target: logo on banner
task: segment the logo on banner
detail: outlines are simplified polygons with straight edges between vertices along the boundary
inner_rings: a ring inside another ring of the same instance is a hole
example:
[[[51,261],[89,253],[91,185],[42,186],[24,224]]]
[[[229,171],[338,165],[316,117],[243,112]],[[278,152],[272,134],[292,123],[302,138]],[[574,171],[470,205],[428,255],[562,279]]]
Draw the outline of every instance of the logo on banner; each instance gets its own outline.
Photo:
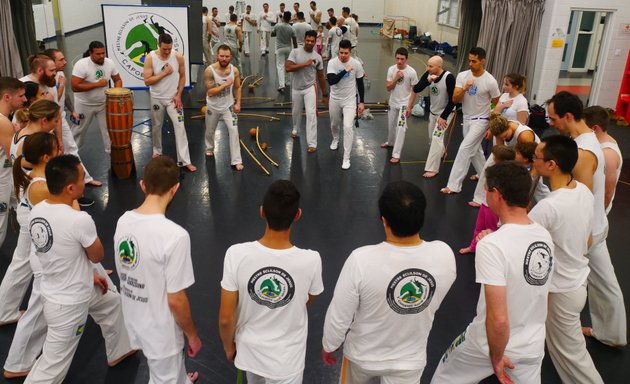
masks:
[[[160,34],[166,33],[170,35],[173,40],[172,49],[179,52],[184,52],[184,41],[182,35],[176,25],[163,16],[152,12],[137,12],[128,15],[116,30],[116,34],[113,53],[114,58],[127,73],[140,80],[143,80],[143,75],[144,65],[147,55],[152,51],[158,49],[158,38]]]

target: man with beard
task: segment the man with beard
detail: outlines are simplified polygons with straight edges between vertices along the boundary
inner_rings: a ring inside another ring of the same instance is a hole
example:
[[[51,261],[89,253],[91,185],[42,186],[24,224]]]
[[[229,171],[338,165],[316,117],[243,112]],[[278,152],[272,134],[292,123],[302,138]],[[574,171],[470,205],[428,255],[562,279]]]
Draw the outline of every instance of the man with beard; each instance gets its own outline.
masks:
[[[62,140],[65,153],[74,155],[79,157],[77,146],[67,121],[64,106],[68,106],[68,108],[75,121],[79,121],[78,116],[74,111],[73,105],[66,96],[66,84],[67,80],[63,71],[64,71],[67,61],[63,52],[57,49],[48,49],[43,53],[54,61],[56,69],[56,90],[57,96],[55,100],[60,106],[61,110]],[[102,186],[101,182],[93,179],[82,162],[85,173],[85,184],[98,187]],[[90,202],[93,204],[93,200],[83,197],[79,199],[79,204],[83,206]]]
[[[73,67],[71,84],[75,99],[75,110],[81,119],[79,125],[74,128],[74,138],[80,150],[83,146],[86,132],[92,121],[96,116],[101,133],[105,152],[109,155],[111,144],[106,125],[106,96],[104,91],[108,86],[110,80],[114,81],[114,87],[122,87],[122,81],[113,61],[105,57],[105,45],[99,41],[92,41],[84,55]]]
[[[293,126],[292,137],[297,137],[300,128],[302,115],[302,106],[304,105],[306,113],[306,129],[308,149],[309,153],[315,152],[317,145],[317,118],[316,114],[317,104],[317,90],[315,84],[316,76],[322,92],[322,102],[326,105],[328,96],[323,69],[323,61],[321,57],[314,49],[317,32],[312,30],[305,32],[304,46],[292,50],[286,63],[285,66],[287,72],[293,73],[292,92],[292,106]]]
[[[205,122],[206,126],[205,139],[206,157],[214,157],[215,131],[221,116],[228,129],[231,164],[237,171],[242,171],[244,167],[242,161],[240,150],[238,129],[237,124],[238,120],[236,114],[240,112],[241,106],[241,83],[239,70],[230,64],[231,58],[231,51],[228,45],[220,45],[217,53],[218,61],[206,68],[204,75],[204,81],[207,91],[206,99],[207,107]]]

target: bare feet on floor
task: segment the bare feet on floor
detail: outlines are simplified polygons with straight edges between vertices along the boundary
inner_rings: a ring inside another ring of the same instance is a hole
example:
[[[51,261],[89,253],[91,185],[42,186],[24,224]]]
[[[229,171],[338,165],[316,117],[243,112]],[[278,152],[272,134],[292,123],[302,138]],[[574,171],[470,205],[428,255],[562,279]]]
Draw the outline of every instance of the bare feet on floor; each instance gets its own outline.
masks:
[[[470,248],[472,247],[464,247],[466,248],[461,248],[459,251],[460,254],[466,254],[473,253],[472,249]]]
[[[190,381],[194,383],[195,382],[198,380],[199,376],[198,372],[196,370],[195,372],[189,373],[187,375]]]
[[[474,201],[470,201],[469,200],[468,205],[475,208],[479,208],[481,204]]]
[[[439,173],[435,172],[430,172],[429,171],[425,172],[422,176],[425,178],[432,178],[434,177]]]
[[[2,326],[14,324],[18,322],[21,317],[22,317],[25,312],[25,310],[20,310],[19,313],[18,317],[14,320],[12,320],[5,322],[0,322],[0,327]]]
[[[189,165],[185,165],[185,167],[188,171],[193,172],[197,171],[197,167],[192,164],[187,164]]]
[[[440,191],[441,193],[449,195],[447,194],[453,194],[458,193],[451,190],[447,187],[440,189]]]
[[[117,365],[127,358],[133,355],[138,351],[136,350],[131,350],[119,358],[111,362],[108,362],[108,367],[113,367]]]
[[[11,379],[25,377],[28,375],[29,371],[17,372],[15,372],[4,370],[3,374],[4,378],[9,379]]]
[[[237,171],[242,171],[244,168],[243,164],[239,163],[240,164],[235,164],[234,167]]]
[[[93,179],[89,182],[86,184],[95,187],[100,187],[104,184],[101,182]]]
[[[476,173],[475,175],[470,176],[469,179],[469,180],[474,181],[478,181],[479,177]]]
[[[386,141],[386,143],[383,143],[379,146],[382,148],[390,148],[393,146],[389,145]]]
[[[395,158],[393,157],[390,159],[390,163],[393,164],[398,164],[400,163],[400,159],[399,158]]]
[[[308,147],[307,151],[308,153],[312,153],[316,152],[317,149],[314,147]]]
[[[208,151],[205,152],[205,156],[209,157],[213,157],[214,155],[213,151],[208,150]]]
[[[157,153],[153,153],[152,158],[155,158],[161,156],[161,154]]]

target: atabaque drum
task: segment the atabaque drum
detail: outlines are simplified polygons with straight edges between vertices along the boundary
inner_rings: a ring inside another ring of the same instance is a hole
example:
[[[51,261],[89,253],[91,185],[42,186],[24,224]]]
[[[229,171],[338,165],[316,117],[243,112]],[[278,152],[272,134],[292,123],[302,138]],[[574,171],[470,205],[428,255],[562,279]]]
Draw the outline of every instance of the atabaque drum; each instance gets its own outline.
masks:
[[[120,179],[128,178],[131,174],[135,166],[131,144],[131,137],[133,125],[133,99],[131,90],[124,88],[110,88],[105,91],[107,99],[106,120],[111,143],[111,163],[112,169],[116,177]]]

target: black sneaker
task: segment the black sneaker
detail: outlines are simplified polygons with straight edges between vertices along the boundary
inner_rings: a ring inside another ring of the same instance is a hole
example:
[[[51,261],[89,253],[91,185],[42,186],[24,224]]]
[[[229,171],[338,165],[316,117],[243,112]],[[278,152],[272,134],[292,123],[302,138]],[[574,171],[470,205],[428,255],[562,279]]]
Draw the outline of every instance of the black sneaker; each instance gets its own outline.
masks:
[[[91,199],[84,197],[82,197],[78,199],[78,204],[82,207],[89,207],[93,205],[94,205],[95,201]]]

